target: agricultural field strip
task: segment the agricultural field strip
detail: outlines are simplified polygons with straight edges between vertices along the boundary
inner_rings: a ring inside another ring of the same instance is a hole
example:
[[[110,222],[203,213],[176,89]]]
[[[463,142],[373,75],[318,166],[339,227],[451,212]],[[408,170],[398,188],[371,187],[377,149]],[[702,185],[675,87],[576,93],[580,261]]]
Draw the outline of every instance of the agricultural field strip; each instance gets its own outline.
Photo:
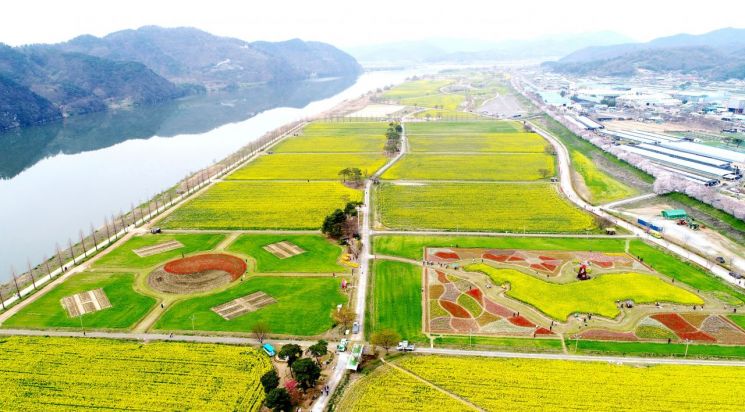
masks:
[[[745,360],[719,360],[675,358],[664,358],[612,356],[578,355],[566,354],[493,351],[434,348],[421,347],[416,349],[416,353],[462,356],[476,356],[506,358],[544,359],[606,362],[630,364],[663,364],[686,365],[722,366],[730,366],[745,367]],[[118,332],[101,332],[91,331],[86,333],[85,337],[130,340],[153,341],[174,341],[244,345],[259,345],[258,340],[251,338],[237,337],[221,335],[187,335],[175,334],[171,337],[169,333],[140,333]],[[0,336],[43,336],[66,337],[83,337],[82,332],[49,330],[0,329]],[[281,345],[292,343],[307,346],[317,342],[314,340],[288,339],[273,339],[272,342]]]

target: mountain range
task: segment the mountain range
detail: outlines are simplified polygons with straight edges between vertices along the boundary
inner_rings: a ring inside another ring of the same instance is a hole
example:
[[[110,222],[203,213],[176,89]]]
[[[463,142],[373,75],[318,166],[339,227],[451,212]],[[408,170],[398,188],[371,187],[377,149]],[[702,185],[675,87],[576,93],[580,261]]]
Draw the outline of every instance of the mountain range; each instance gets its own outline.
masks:
[[[280,42],[246,42],[235,38],[221,37],[193,28],[166,28],[148,26],[135,30],[119,31],[100,38],[87,34],[63,43],[12,47],[0,44],[0,130],[47,122],[72,115],[100,111],[115,107],[155,103],[205,91],[240,88],[249,85],[285,81],[298,81],[312,78],[357,76],[362,69],[353,57],[329,44],[296,39]]]
[[[589,46],[620,44],[630,42],[630,38],[614,32],[605,31],[590,33],[554,35],[525,40],[508,40],[496,42],[480,40],[445,38],[383,44],[350,48],[345,49],[358,60],[362,62],[409,62],[432,63],[501,61],[506,60],[540,59],[555,58]]]
[[[659,38],[645,43],[628,43],[616,45],[589,47],[574,52],[554,62],[544,62],[544,67],[559,72],[583,75],[618,76],[631,76],[642,70],[657,72],[678,72],[688,74],[696,74],[715,80],[724,80],[732,78],[745,79],[745,29],[726,28],[699,35],[683,34]]]

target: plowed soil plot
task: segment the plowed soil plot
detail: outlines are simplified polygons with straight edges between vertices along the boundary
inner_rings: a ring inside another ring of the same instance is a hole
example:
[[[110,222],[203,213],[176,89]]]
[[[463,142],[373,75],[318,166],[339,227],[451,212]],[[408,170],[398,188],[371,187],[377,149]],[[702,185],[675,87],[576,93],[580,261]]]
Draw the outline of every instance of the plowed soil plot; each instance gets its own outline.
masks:
[[[162,292],[178,294],[187,294],[208,291],[227,284],[239,278],[246,270],[246,265],[244,261],[231,255],[221,254],[208,254],[188,257],[170,262],[152,272],[148,277],[148,284],[153,288]]]

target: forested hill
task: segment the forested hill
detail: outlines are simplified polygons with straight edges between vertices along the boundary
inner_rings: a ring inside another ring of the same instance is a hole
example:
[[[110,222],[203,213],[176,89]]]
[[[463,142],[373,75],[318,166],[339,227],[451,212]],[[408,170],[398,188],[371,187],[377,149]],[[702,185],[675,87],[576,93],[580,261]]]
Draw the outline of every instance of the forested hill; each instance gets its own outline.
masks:
[[[61,44],[10,47],[0,43],[0,130],[42,123],[73,115],[126,106],[155,103],[206,90],[234,89],[259,83],[294,81],[325,77],[354,77],[362,71],[361,67],[353,57],[328,44],[295,39],[282,42],[247,42],[237,39],[217,36],[192,28],[164,28],[149,26],[138,29],[116,32],[101,38],[85,35]]]
[[[66,43],[55,45],[57,49],[84,53],[114,60],[136,61],[145,64],[161,76],[178,83],[199,83],[211,89],[231,87],[260,82],[300,80],[316,77],[334,77],[357,76],[362,68],[352,56],[328,44],[316,42],[307,42],[297,39],[281,42],[246,42],[235,38],[221,37],[193,28],[163,28],[155,26],[147,26],[136,30],[126,30],[113,33],[101,38],[90,36],[80,36]]]
[[[555,62],[548,62],[543,65],[555,71],[585,75],[630,76],[641,70],[660,72],[676,72],[696,74],[715,80],[724,80],[732,78],[741,79],[745,78],[745,29],[727,28],[699,35],[683,34],[655,39],[646,43],[630,43],[621,45],[586,48],[570,54]]]

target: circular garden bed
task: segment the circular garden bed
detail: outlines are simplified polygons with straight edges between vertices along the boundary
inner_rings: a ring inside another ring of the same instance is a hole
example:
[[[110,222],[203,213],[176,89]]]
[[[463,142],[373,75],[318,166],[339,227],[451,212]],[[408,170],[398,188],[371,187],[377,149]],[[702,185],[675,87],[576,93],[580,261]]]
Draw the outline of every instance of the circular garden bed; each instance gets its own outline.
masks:
[[[156,269],[148,275],[148,283],[150,287],[161,292],[177,294],[188,294],[208,291],[225,285],[240,278],[245,272],[247,268],[246,264],[242,259],[226,254],[204,254],[184,258],[172,261]]]

